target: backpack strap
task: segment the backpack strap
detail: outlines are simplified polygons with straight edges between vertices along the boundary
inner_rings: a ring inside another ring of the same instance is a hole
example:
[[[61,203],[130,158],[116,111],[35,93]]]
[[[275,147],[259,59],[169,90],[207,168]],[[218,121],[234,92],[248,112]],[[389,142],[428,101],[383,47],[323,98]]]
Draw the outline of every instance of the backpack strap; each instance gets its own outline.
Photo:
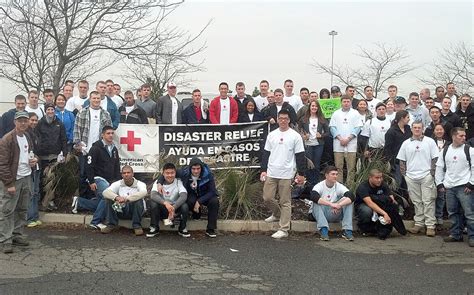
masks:
[[[445,173],[447,169],[446,164],[446,156],[448,149],[450,145],[450,144],[446,146],[443,149],[443,157],[444,165],[443,169]]]
[[[471,162],[470,151],[470,147],[467,143],[466,145],[465,143],[464,148],[465,155],[469,165],[469,170],[471,167]]]

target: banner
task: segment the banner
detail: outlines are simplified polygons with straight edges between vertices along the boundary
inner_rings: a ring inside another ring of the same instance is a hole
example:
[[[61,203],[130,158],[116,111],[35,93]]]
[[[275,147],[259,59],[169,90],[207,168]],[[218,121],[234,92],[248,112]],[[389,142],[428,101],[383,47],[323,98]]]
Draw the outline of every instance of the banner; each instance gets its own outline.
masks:
[[[340,98],[333,98],[331,99],[319,99],[318,101],[320,105],[322,111],[326,119],[327,119],[331,118],[332,114],[337,110],[341,108],[341,103]]]
[[[222,168],[230,168],[259,167],[260,159],[268,129],[266,121],[256,123],[246,123],[227,125],[198,124],[194,125],[158,125],[120,124],[115,133],[115,139],[121,160],[121,165],[130,165],[137,172],[146,172],[153,173],[160,171],[160,162],[170,161],[182,166],[188,164],[193,157],[198,157],[211,167]]]

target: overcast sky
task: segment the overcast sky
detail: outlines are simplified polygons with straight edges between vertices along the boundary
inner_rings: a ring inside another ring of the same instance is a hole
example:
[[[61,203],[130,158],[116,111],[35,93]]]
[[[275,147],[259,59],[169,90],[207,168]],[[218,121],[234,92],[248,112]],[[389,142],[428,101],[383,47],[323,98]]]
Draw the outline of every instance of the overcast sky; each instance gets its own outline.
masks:
[[[212,25],[207,29],[202,40],[207,42],[207,48],[199,58],[204,59],[205,72],[192,74],[191,78],[196,81],[188,89],[199,88],[204,92],[217,92],[219,81],[227,81],[233,89],[236,82],[243,81],[246,85],[249,93],[263,79],[269,80],[271,89],[283,86],[283,81],[289,78],[294,80],[296,89],[307,87],[311,90],[319,90],[324,87],[329,88],[330,76],[317,74],[310,65],[315,60],[329,64],[331,56],[331,40],[328,32],[335,29],[338,33],[335,40],[335,64],[344,64],[357,65],[358,61],[354,54],[358,50],[358,46],[371,47],[375,42],[404,46],[410,56],[410,60],[418,69],[402,79],[390,82],[399,86],[399,93],[406,95],[412,91],[419,91],[422,86],[415,78],[425,73],[420,69],[434,60],[441,48],[460,41],[473,45],[473,6],[471,1],[457,2],[390,2],[384,1],[372,2],[308,1],[304,2],[288,1],[217,1],[211,2],[190,0],[180,6],[174,13],[170,22],[194,33],[212,19]],[[16,92],[14,87],[3,80],[0,85],[2,92],[2,101],[11,100]],[[130,87],[117,77],[116,81],[124,83],[124,90]],[[99,75],[95,79],[106,79],[111,77]]]

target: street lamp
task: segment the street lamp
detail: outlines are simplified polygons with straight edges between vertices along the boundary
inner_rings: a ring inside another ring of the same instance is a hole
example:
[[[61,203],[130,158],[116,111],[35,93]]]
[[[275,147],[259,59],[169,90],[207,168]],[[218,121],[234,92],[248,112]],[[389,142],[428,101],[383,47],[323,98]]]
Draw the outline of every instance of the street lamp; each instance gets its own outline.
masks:
[[[335,31],[333,30],[329,32],[329,34],[332,38],[332,49],[331,66],[331,82],[330,87],[334,86],[333,85],[333,75],[334,57],[334,38],[338,33]]]

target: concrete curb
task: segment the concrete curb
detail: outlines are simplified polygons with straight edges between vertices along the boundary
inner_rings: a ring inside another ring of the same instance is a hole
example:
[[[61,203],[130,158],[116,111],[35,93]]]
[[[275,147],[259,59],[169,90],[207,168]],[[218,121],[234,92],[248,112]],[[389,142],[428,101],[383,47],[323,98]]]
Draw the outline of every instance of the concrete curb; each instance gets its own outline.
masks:
[[[228,232],[263,232],[276,231],[278,228],[278,222],[268,223],[263,221],[251,220],[218,220],[217,226],[219,231]],[[48,213],[40,212],[40,219],[43,223],[48,224],[62,223],[65,224],[74,224],[86,226],[92,221],[92,215],[53,213]],[[316,222],[296,220],[291,222],[291,231],[305,233],[316,231]],[[205,230],[207,225],[207,220],[189,220],[186,228],[190,231]],[[341,223],[330,223],[330,230],[335,231],[341,231]],[[131,228],[131,220],[120,220],[119,225],[126,228]],[[142,221],[142,228],[148,228],[150,224],[150,218],[144,218]],[[167,231],[178,230],[175,228],[171,228],[160,223],[160,230]],[[414,225],[414,221],[404,221],[405,226],[409,228]],[[444,223],[444,228],[449,228],[450,224],[449,221]],[[354,230],[357,230],[357,226],[354,222]]]

